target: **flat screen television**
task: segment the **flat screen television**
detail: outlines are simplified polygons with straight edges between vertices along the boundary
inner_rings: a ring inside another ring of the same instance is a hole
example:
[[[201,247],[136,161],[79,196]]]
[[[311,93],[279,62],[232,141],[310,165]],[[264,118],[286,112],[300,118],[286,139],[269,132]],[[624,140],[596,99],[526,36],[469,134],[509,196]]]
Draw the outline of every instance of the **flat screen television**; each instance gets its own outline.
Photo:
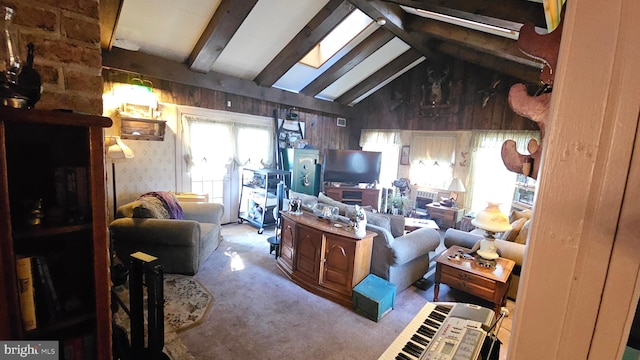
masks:
[[[323,164],[323,181],[328,182],[336,182],[352,184],[367,183],[372,183],[379,181],[382,157],[382,152],[375,152],[356,150],[344,150],[328,149],[325,154]]]

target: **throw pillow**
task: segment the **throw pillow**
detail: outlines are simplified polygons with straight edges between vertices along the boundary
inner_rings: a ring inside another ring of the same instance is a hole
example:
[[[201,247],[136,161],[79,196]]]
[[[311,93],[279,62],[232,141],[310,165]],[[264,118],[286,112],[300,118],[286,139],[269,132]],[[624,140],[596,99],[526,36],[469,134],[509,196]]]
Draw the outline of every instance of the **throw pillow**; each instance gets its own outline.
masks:
[[[513,222],[517,220],[522,218],[527,219],[527,220],[531,218],[531,210],[527,209],[521,211],[515,210],[513,210],[510,215],[510,222]]]
[[[373,225],[375,225],[385,229],[391,232],[391,224],[390,219],[386,215],[378,213],[374,213],[369,211],[365,211],[367,222]]]
[[[132,205],[134,218],[147,218],[166,219],[170,218],[169,214],[161,200],[154,197],[143,197],[135,201]]]
[[[400,215],[391,215],[389,214],[385,216],[389,217],[391,225],[391,233],[395,239],[396,238],[404,235],[404,230],[405,220],[404,216]]]
[[[521,244],[526,244],[527,239],[530,226],[531,220],[527,220],[520,231],[514,242]]]
[[[527,221],[527,219],[523,218],[521,218],[511,223],[512,229],[508,231],[504,232],[504,233],[501,238],[503,240],[512,242],[515,241],[522,228]]]

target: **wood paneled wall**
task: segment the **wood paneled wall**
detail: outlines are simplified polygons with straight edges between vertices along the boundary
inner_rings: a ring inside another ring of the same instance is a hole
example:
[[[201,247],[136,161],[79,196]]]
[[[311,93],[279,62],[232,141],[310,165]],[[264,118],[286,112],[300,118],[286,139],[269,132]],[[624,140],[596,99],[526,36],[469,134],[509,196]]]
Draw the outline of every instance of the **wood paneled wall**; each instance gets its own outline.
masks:
[[[153,84],[154,92],[158,94],[160,101],[180,105],[235,112],[261,116],[272,117],[274,108],[278,110],[279,118],[284,118],[292,108],[275,103],[198,87],[190,86],[158,79],[145,77],[144,80],[150,80]],[[305,139],[315,148],[319,149],[322,154],[325,149],[349,148],[350,123],[347,123],[347,127],[337,127],[337,116],[303,109],[293,109],[298,115],[300,121],[305,123]],[[105,91],[108,91],[113,83],[131,83],[133,75],[111,70],[104,70],[103,75],[105,83]],[[231,107],[227,106],[228,101],[232,102]]]
[[[507,96],[510,86],[519,81],[478,66],[455,59],[448,59],[449,73],[442,85],[447,104],[439,106],[420,105],[427,100],[431,85],[428,80],[429,61],[426,60],[353,107],[357,117],[351,121],[352,139],[359,138],[359,133],[362,128],[379,129],[425,130],[433,131],[486,130],[538,130],[537,124],[514,113],[508,105]],[[483,108],[483,97],[492,94]],[[501,80],[495,89],[490,87],[497,80]],[[350,144],[357,147],[357,141]],[[535,91],[535,86],[531,86],[531,91]]]

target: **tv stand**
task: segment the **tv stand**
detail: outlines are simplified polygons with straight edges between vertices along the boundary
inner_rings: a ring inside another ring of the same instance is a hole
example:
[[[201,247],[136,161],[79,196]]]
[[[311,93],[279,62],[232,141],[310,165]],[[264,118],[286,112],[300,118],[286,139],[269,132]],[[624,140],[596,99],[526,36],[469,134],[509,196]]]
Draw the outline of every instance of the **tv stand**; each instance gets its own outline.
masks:
[[[343,203],[352,205],[369,206],[376,210],[379,210],[380,194],[380,189],[372,188],[349,187],[343,186],[338,187],[326,186],[324,188],[324,193],[329,197],[335,200]]]

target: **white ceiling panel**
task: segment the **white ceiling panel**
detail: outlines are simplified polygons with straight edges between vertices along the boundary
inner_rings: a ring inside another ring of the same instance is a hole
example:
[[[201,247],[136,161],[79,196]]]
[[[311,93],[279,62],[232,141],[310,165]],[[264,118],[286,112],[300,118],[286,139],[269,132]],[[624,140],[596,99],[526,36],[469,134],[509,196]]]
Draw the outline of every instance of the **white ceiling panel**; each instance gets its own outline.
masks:
[[[146,53],[181,62],[186,60],[222,0],[192,0],[186,1],[164,0],[125,0],[123,6],[115,34],[115,40],[126,40],[140,47],[140,51]],[[118,41],[113,45],[117,46]]]
[[[350,42],[333,56],[327,62],[317,69],[299,62],[280,78],[273,86],[279,88],[295,92],[298,92],[323,73],[350,51],[362,41],[379,28],[379,26],[374,22],[364,30]]]
[[[317,97],[333,101],[354,86],[358,84],[396,58],[411,47],[398,38],[394,38],[342,77],[323,90]]]
[[[259,0],[224,50],[213,65],[212,70],[248,80],[253,80],[266,66],[326,4],[329,0]]]

